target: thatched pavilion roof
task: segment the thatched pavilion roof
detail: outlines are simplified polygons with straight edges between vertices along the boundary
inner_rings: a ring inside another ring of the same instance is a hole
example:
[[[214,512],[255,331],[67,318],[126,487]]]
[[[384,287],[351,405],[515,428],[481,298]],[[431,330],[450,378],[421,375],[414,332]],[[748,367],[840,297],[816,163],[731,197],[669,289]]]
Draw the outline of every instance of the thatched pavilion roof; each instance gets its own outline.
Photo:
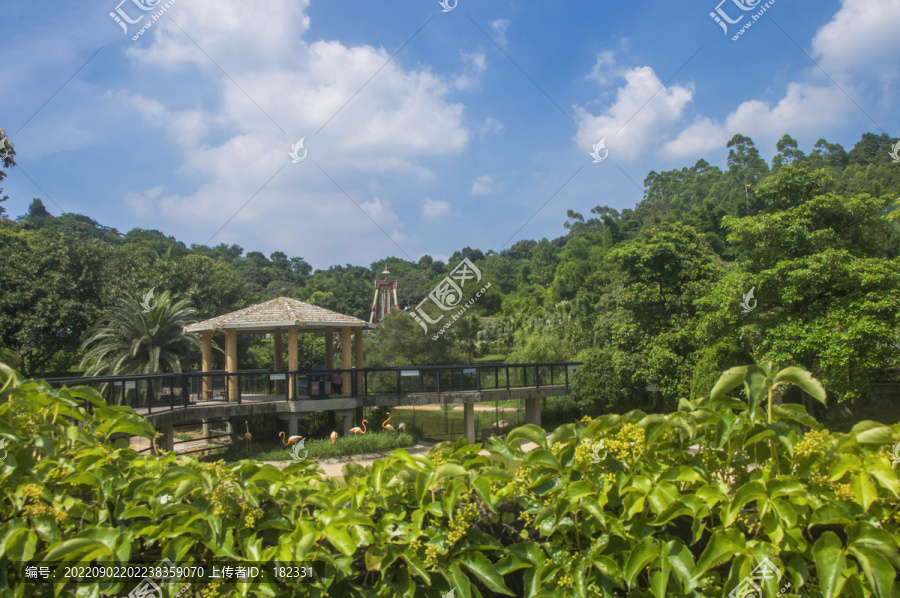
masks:
[[[360,319],[332,311],[287,297],[279,297],[274,299],[184,327],[184,333],[212,330],[215,334],[230,329],[235,329],[239,332],[270,332],[279,329],[297,326],[301,332],[322,331],[326,328],[373,328],[375,327]]]

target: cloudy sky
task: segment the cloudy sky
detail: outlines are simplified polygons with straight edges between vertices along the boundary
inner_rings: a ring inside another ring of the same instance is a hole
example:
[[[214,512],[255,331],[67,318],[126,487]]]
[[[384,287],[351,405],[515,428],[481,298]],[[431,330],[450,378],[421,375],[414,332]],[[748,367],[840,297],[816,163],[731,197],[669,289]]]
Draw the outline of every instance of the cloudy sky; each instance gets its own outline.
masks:
[[[808,2],[745,0],[625,3],[545,0],[459,1],[451,11],[435,0],[381,2],[300,0],[137,0],[67,3],[36,1],[4,4],[0,29],[2,39],[0,124],[16,147],[18,165],[3,183],[11,215],[24,214],[32,197],[41,197],[51,213],[78,212],[124,232],[135,227],[160,230],[187,243],[237,243],[246,249],[302,256],[318,268],[347,263],[365,265],[389,255],[412,260],[426,254],[442,259],[464,246],[498,251],[518,240],[562,235],[567,208],[586,213],[597,204],[628,209],[641,199],[646,173],[691,165],[700,157],[724,167],[727,140],[737,132],[752,137],[767,160],[784,132],[794,136],[807,153],[820,136],[849,148],[867,131],[897,135],[900,124],[900,0],[827,0]],[[604,137],[605,145],[596,164],[589,152]],[[734,41],[732,37],[763,9],[763,14]]]

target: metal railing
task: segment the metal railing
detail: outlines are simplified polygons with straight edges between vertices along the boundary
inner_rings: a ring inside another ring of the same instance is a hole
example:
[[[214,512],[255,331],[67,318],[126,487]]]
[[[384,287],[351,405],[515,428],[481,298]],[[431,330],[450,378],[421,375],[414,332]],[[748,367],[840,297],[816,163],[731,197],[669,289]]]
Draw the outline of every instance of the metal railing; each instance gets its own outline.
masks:
[[[174,410],[202,404],[257,402],[304,399],[351,398],[380,395],[402,395],[418,393],[464,392],[563,385],[569,387],[571,373],[581,362],[554,362],[550,363],[415,366],[342,369],[342,394],[336,394],[332,385],[334,371],[312,371],[306,368],[292,371],[242,370],[232,373],[221,371],[137,375],[47,378],[47,382],[54,386],[89,386],[95,388],[110,404],[127,405],[137,410],[145,408],[147,414],[162,410]]]

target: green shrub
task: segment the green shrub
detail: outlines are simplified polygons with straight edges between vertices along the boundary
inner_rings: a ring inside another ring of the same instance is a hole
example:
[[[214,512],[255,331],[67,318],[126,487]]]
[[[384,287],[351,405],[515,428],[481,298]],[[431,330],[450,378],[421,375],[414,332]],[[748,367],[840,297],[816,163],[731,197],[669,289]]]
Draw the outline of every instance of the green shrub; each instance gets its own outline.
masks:
[[[854,596],[891,596],[897,593],[900,490],[886,449],[898,440],[898,429],[863,421],[846,434],[828,433],[798,405],[772,406],[770,391],[778,384],[795,383],[817,392],[809,375],[797,369],[737,368],[725,373],[707,399],[681,402],[677,412],[665,415],[633,412],[563,425],[548,438],[534,425],[513,429],[505,440],[492,439],[489,456],[463,441],[438,445],[426,456],[398,451],[366,468],[350,462],[343,467],[346,484],[323,477],[311,463],[293,464],[283,470],[255,462],[202,464],[190,458],[140,456],[111,434],[151,435],[149,424],[126,408],[106,406],[91,389],[53,390],[44,383],[24,382],[0,364],[0,434],[7,442],[8,456],[0,465],[0,586],[6,595],[26,596],[21,562],[110,558],[123,562],[144,558],[202,562],[216,556],[267,562],[313,561],[320,576],[315,582],[284,589],[251,582],[242,595],[437,597],[455,588],[456,596],[724,596],[768,558],[779,574],[761,583],[767,596]],[[131,588],[122,584],[79,583],[79,594],[126,594]],[[743,383],[748,401],[725,396]],[[519,440],[533,441],[538,447],[523,454]]]

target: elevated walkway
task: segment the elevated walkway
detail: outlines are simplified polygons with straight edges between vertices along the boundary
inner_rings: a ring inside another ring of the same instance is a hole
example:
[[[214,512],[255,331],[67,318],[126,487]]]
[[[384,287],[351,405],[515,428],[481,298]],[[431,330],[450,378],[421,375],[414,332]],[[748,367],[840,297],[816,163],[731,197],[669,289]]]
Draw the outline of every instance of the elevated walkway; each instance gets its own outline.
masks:
[[[453,366],[409,366],[401,368],[380,368],[352,369],[344,372],[343,394],[327,394],[331,386],[315,379],[321,377],[306,370],[287,372],[248,370],[233,373],[219,372],[137,376],[110,376],[90,378],[55,378],[47,381],[56,386],[88,385],[97,388],[111,403],[126,404],[148,419],[163,436],[157,447],[173,451],[174,427],[223,420],[230,421],[232,433],[240,429],[239,422],[251,415],[272,414],[286,421],[290,435],[298,434],[298,421],[316,412],[333,411],[343,420],[343,435],[350,433],[358,409],[368,408],[463,404],[465,438],[470,443],[476,442],[475,403],[514,400],[525,401],[525,422],[541,426],[540,402],[543,398],[568,395],[571,373],[580,363],[543,363],[538,364],[500,364]]]

